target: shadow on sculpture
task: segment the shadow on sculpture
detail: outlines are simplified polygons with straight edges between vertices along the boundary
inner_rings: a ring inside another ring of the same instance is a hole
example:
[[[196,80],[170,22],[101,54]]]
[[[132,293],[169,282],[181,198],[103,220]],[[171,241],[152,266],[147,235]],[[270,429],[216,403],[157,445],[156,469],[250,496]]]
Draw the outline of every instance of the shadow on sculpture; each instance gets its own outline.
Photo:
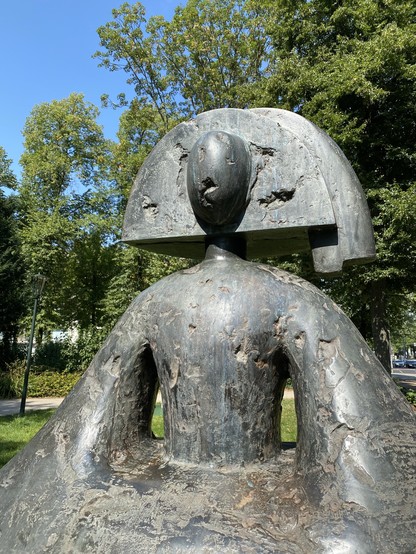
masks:
[[[345,157],[327,135],[300,116],[280,110],[223,110],[208,112],[173,129],[154,149],[138,174],[126,212],[123,241],[158,252],[204,259],[200,264],[163,279],[139,295],[119,321],[84,376],[48,424],[0,474],[1,541],[8,552],[151,552],[411,553],[415,548],[415,415],[349,319],[328,297],[304,280],[269,266],[245,259],[311,249],[317,273],[338,274],[347,264],[367,262],[374,258],[374,243],[370,218],[362,189]],[[293,380],[298,424],[297,449],[282,450],[280,439],[281,401],[287,377]],[[156,395],[160,387],[164,409],[165,438],[163,442],[152,439],[150,427]]]

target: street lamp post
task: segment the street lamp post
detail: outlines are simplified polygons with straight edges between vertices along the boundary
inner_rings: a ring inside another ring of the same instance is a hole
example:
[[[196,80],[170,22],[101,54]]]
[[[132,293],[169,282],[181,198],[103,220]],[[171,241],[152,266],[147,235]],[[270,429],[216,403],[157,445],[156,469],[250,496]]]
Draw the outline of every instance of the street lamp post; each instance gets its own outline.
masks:
[[[33,344],[34,335],[37,311],[39,301],[46,281],[46,277],[40,274],[38,274],[33,277],[32,283],[34,296],[34,304],[30,336],[29,340],[26,364],[20,409],[19,415],[22,416],[25,414],[25,409],[28,386],[30,368]]]

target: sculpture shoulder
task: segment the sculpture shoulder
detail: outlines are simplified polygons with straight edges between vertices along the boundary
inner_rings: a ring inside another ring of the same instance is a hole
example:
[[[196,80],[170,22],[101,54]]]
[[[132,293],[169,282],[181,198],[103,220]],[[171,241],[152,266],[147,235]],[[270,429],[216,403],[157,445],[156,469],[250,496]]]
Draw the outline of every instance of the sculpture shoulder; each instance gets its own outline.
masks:
[[[175,298],[178,288],[183,287],[184,283],[193,279],[188,277],[200,272],[200,264],[191,268],[175,272],[161,279],[139,293],[132,301],[126,311],[120,319],[117,325],[128,325],[133,315],[142,317],[146,314],[148,305],[153,302],[168,301]]]
[[[256,305],[265,304],[270,307],[274,305],[279,298],[281,303],[283,296],[289,302],[295,291],[301,291],[302,297],[309,303],[319,305],[330,301],[326,295],[313,285],[300,277],[270,265],[246,261],[236,257],[231,259],[221,261],[207,260],[190,268],[178,271],[162,279],[139,294],[127,310],[125,317],[130,318],[140,319],[143,326],[147,317],[160,312],[160,307],[174,306],[181,307],[188,305],[191,299],[196,302],[207,302],[224,301],[224,297],[221,292],[228,296],[226,291],[235,294],[234,304],[243,297],[248,302]]]

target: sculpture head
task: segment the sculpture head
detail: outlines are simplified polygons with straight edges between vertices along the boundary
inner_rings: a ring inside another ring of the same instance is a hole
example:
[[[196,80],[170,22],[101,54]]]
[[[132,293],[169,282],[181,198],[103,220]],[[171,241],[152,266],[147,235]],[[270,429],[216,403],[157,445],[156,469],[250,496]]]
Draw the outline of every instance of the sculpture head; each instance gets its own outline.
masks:
[[[251,171],[251,159],[248,146],[240,136],[222,131],[211,131],[201,136],[197,141],[189,154],[187,172],[187,190],[192,207],[196,215],[204,222],[217,226],[221,226],[236,222],[243,212],[249,200],[248,196]]]
[[[245,110],[221,109],[200,114],[193,120],[178,125],[157,144],[144,163],[138,174],[127,205],[122,238],[124,242],[155,252],[197,259],[204,257],[206,245],[223,237],[233,237],[245,243],[247,258],[285,255],[311,249],[315,270],[321,274],[339,273],[347,265],[371,261],[376,256],[371,218],[361,186],[351,166],[337,145],[321,130],[301,116],[284,110],[264,109]]]

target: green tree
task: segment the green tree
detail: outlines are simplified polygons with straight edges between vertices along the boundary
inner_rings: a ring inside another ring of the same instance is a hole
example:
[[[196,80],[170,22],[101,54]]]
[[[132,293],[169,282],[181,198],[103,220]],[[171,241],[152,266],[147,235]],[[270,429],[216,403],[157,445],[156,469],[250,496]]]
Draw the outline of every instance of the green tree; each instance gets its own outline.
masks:
[[[99,306],[108,282],[116,270],[112,263],[112,243],[115,237],[119,201],[111,187],[108,174],[110,146],[103,136],[102,128],[95,122],[99,112],[96,107],[86,102],[81,94],[71,94],[68,98],[36,106],[27,120],[24,130],[24,152],[21,158],[23,172],[22,181],[18,188],[21,206],[20,219],[20,234],[23,254],[29,276],[39,272],[48,277],[39,318],[41,329],[66,328],[71,325],[85,326],[99,324],[100,316]]]
[[[156,110],[148,104],[137,99],[133,99],[128,108],[122,114],[119,121],[119,127],[117,135],[118,141],[112,145],[111,168],[111,177],[116,184],[120,199],[122,199],[122,203],[120,207],[122,216],[129,196],[132,185],[139,169],[152,148],[163,135],[163,126]]]
[[[60,311],[61,325],[65,328],[69,326],[76,326],[83,329],[102,325],[104,315],[102,304],[109,282],[119,269],[116,264],[114,243],[118,235],[118,201],[114,203],[111,196],[106,197],[105,191],[96,192],[88,191],[81,194],[72,193],[67,199],[65,209],[60,210],[64,220],[74,222],[70,239],[67,244],[67,257],[65,265],[65,279],[61,282],[56,296]]]
[[[270,40],[265,31],[265,12],[260,2],[248,2],[244,0],[189,0],[185,6],[177,8],[171,22],[166,22],[161,18],[152,18],[149,23],[149,31],[159,44],[159,54],[164,61],[165,71],[173,91],[180,94],[183,99],[182,105],[186,106],[185,114],[195,114],[201,111],[225,107],[244,108],[252,107],[253,101],[253,93],[267,75],[270,50]]]
[[[111,328],[128,307],[131,301],[136,297],[138,293],[152,285],[153,283],[174,272],[189,266],[190,261],[179,258],[155,254],[139,249],[132,247],[128,247],[121,245],[117,245],[115,262],[118,269],[117,273],[110,282],[103,300],[104,321],[108,328]]]
[[[141,111],[145,106],[147,113],[137,128],[148,131],[153,127],[157,137],[169,130],[175,123],[200,111],[220,107],[280,107],[298,112],[328,132],[338,143],[352,163],[367,193],[376,233],[378,262],[366,268],[353,268],[331,284],[320,279],[319,284],[339,300],[374,346],[378,356],[386,368],[390,367],[389,328],[396,316],[394,308],[413,286],[415,219],[411,210],[414,197],[416,110],[415,86],[416,18],[414,1],[346,0],[339,2],[320,0],[295,0],[291,2],[270,0],[189,0],[185,6],[177,8],[170,23],[161,17],[146,19],[143,6],[125,4],[113,11],[114,21],[99,29],[102,50],[96,54],[105,68],[126,71],[128,84],[133,85]],[[297,266],[303,273],[306,269],[304,263]],[[154,113],[158,113],[159,121],[155,126]]]
[[[10,160],[4,148],[0,146],[0,188],[7,188],[12,190],[16,188],[17,182],[16,176],[11,168],[12,160]]]
[[[11,162],[2,147],[0,147],[0,369],[4,369],[6,363],[12,361],[13,353],[13,346],[16,342],[18,330],[18,323],[24,309],[23,294],[23,283],[24,273],[16,225],[16,215],[17,205],[15,197],[5,195],[2,189],[6,188],[10,189],[15,188],[17,181],[11,169]]]
[[[397,302],[395,306],[398,313],[396,319],[395,325],[392,331],[392,343],[394,354],[409,358],[416,358],[416,293],[413,292],[401,297],[401,303]]]
[[[248,107],[252,104],[253,90],[267,74],[269,51],[269,41],[264,29],[264,10],[260,3],[237,0],[191,0],[183,7],[178,7],[171,22],[160,16],[146,19],[144,7],[139,3],[131,4],[125,3],[117,10],[113,10],[113,20],[98,29],[102,49],[94,55],[101,60],[100,65],[112,71],[121,70],[126,72],[128,84],[133,86],[136,95],[142,107],[147,106],[150,111],[155,110],[160,119],[156,126],[159,134],[164,134],[180,120],[191,116],[200,111],[223,107]],[[153,112],[150,120],[155,121]],[[119,95],[122,101],[126,97]]]
[[[287,2],[267,2],[270,16],[268,29],[273,41],[274,68],[267,85],[258,95],[261,103],[297,111],[328,132],[341,147],[353,165],[366,191],[374,224],[377,243],[377,262],[364,268],[350,270],[346,278],[335,282],[332,291],[355,319],[362,323],[360,328],[372,342],[376,352],[386,369],[390,368],[389,328],[394,322],[394,305],[414,287],[415,243],[415,221],[414,212],[416,155],[415,151],[416,127],[416,70],[416,5],[408,1],[350,0],[336,3],[319,0]]]

